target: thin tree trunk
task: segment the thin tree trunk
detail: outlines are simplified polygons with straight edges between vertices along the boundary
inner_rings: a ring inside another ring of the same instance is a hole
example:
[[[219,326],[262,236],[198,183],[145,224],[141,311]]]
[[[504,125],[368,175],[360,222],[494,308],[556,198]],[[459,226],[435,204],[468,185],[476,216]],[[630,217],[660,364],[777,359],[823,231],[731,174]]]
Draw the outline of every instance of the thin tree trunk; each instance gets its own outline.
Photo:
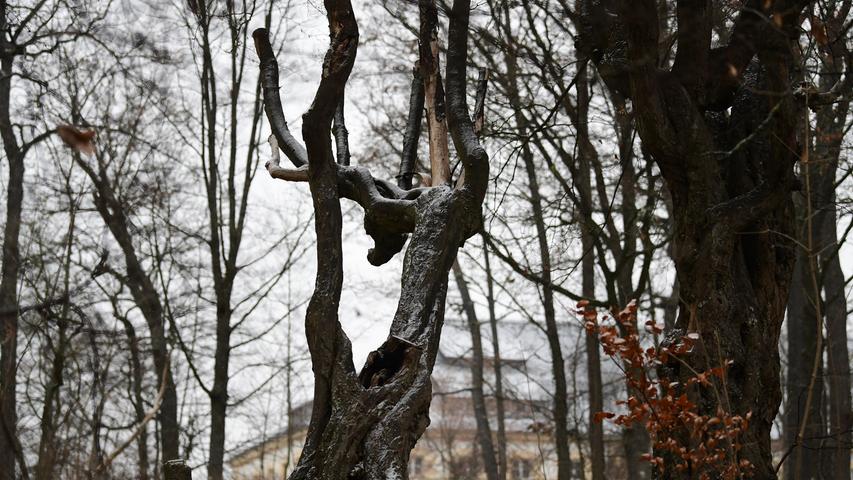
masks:
[[[41,418],[41,432],[35,476],[37,480],[50,480],[55,470],[57,449],[56,440],[56,424],[55,415],[57,415],[59,392],[62,383],[66,360],[66,353],[69,341],[68,336],[69,302],[64,302],[56,322],[57,330],[57,344],[51,348],[53,355],[48,385],[46,386]],[[72,251],[75,235],[76,211],[73,198],[69,198],[69,224],[63,263],[63,297],[68,299],[70,288],[70,270]],[[51,335],[48,330],[46,336]]]
[[[572,471],[567,423],[568,419],[568,401],[566,376],[559,331],[556,319],[553,290],[550,286],[552,282],[551,275],[551,262],[543,211],[535,165],[530,151],[525,144],[522,148],[522,156],[527,174],[530,192],[530,201],[533,211],[533,218],[536,228],[543,282],[542,289],[542,302],[544,310],[545,329],[551,356],[551,366],[554,383],[554,405],[553,409],[555,446],[557,454],[558,472],[557,480],[569,480]],[[526,129],[519,126],[519,134],[523,136]]]
[[[827,424],[828,428],[828,437],[820,443],[823,455],[820,473],[826,478],[849,478],[851,451],[853,447],[853,405],[851,387],[850,357],[848,347],[845,277],[840,264],[837,228],[836,183],[842,144],[849,113],[850,99],[841,99],[837,103],[823,106],[818,110],[814,140],[814,156],[818,166],[812,172],[816,186],[815,217],[819,249],[818,263],[824,296],[824,321],[826,328],[825,343],[827,362],[825,372],[826,383],[829,387]],[[831,42],[822,46],[828,55],[822,65],[820,80],[820,89],[827,92],[843,79],[839,67],[849,53],[849,46],[843,42]],[[852,3],[848,2],[833,2],[830,6],[839,10],[827,27],[830,34],[838,36]],[[848,86],[853,73],[848,69],[845,73]]]
[[[495,307],[494,292],[494,280],[491,268],[489,251],[487,243],[483,237],[484,262],[487,288],[487,299],[489,314],[489,321],[492,338],[492,344],[494,360],[495,386],[495,396],[497,423],[497,437],[498,471],[500,480],[507,480],[507,445],[505,421],[505,415],[502,364],[502,358],[500,352],[500,345]]]
[[[851,382],[850,359],[848,347],[846,298],[844,294],[845,279],[837,253],[824,264],[824,289],[826,296],[826,344],[828,361],[826,371],[829,388],[829,439],[824,445],[824,449],[831,453],[829,460],[824,462],[824,467],[829,473],[824,478],[843,478],[850,473],[851,448],[853,448],[853,404],[851,400]]]
[[[467,283],[459,263],[455,261],[452,268],[455,281],[459,290],[472,341],[472,353],[473,357],[471,362],[472,388],[472,404],[477,427],[477,438],[485,472],[488,480],[498,480],[498,469],[489,421],[483,386],[484,382],[483,371],[484,362],[480,324],[476,314],[475,306],[471,298]]]
[[[210,449],[208,463],[208,478],[212,480],[222,480],[224,472],[224,451],[228,396],[228,388],[230,345],[230,322],[231,314],[230,309],[221,311],[218,307],[217,311],[216,344],[214,355],[214,382],[210,394],[211,416],[211,430],[209,440]],[[225,305],[230,302],[230,293],[227,300],[217,301],[218,305]]]
[[[110,182],[103,172],[98,173],[83,160],[79,164],[94,183],[97,192],[94,196],[94,204],[122,251],[126,270],[122,276],[130,291],[135,303],[139,308],[149,328],[152,357],[157,376],[158,385],[167,384],[158,414],[158,420],[160,424],[160,440],[163,461],[179,458],[179,434],[177,394],[168,353],[165,326],[165,316],[159,293],[145,270],[137,254],[129,228],[130,222],[126,215],[125,206],[116,197]]]
[[[791,453],[786,461],[785,476],[787,480],[809,479],[816,478],[820,461],[820,444],[825,432],[821,411],[823,384],[822,368],[819,368],[812,388],[815,399],[809,402],[808,416],[805,411],[811,380],[812,367],[816,356],[817,338],[819,334],[817,312],[814,307],[816,301],[821,301],[812,287],[811,277],[818,274],[810,271],[808,253],[801,250],[798,254],[789,296],[787,312],[788,355],[787,402],[785,409],[784,428],[786,449],[791,449]],[[803,442],[798,444],[798,436],[802,423],[807,416]]]
[[[594,420],[596,413],[603,411],[603,387],[602,383],[599,344],[597,336],[594,332],[587,331],[585,338],[586,350],[589,412],[588,416],[591,472],[593,480],[604,480],[605,470],[605,459],[603,426],[601,422]],[[581,248],[583,255],[581,260],[582,278],[582,297],[589,299],[595,299],[595,261],[592,226],[583,223],[581,242]],[[578,187],[587,204],[592,205],[591,195],[590,166],[587,157],[581,154],[579,169]],[[578,92],[589,87],[585,83],[578,80]],[[626,448],[626,459],[629,465],[633,462]],[[583,127],[578,127],[579,135],[586,130],[585,121]],[[584,120],[587,109],[581,108]],[[583,103],[579,95],[578,102],[580,107]],[[581,71],[579,78],[586,75]]]
[[[146,415],[142,385],[143,375],[139,346],[139,340],[132,324],[125,316],[118,316],[124,328],[128,341],[128,348],[130,356],[130,363],[132,379],[131,390],[133,397],[133,403],[136,423],[140,424]],[[137,446],[139,480],[147,480],[149,476],[148,439],[148,430],[147,425],[141,425],[141,430],[139,435],[136,440]]]
[[[2,272],[0,279],[0,323],[0,385],[0,466],[0,480],[14,480],[16,473],[16,458],[19,454],[17,442],[16,376],[17,370],[18,301],[17,294],[20,261],[19,244],[23,198],[23,184],[24,170],[23,155],[12,127],[10,113],[11,78],[14,55],[7,46],[6,37],[5,32],[0,36],[0,99],[0,131],[8,164],[8,175],[5,224],[3,233]],[[3,32],[7,30],[6,1],[0,9],[0,24]]]
[[[554,385],[553,415],[554,419],[554,436],[558,467],[557,480],[568,480],[571,475],[571,462],[567,422],[568,411],[567,402],[567,386],[564,363],[554,303],[551,274],[551,262],[543,211],[542,203],[533,155],[528,143],[524,140],[528,132],[527,119],[524,114],[518,90],[517,65],[517,58],[512,45],[508,44],[504,53],[507,66],[507,73],[505,85],[507,96],[513,111],[513,117],[518,138],[522,139],[521,156],[526,170],[533,218],[536,229],[541,266],[542,290],[542,303],[544,311],[545,329],[551,357],[551,366]],[[508,29],[509,21],[507,17],[504,27]],[[505,6],[502,14],[509,17]]]

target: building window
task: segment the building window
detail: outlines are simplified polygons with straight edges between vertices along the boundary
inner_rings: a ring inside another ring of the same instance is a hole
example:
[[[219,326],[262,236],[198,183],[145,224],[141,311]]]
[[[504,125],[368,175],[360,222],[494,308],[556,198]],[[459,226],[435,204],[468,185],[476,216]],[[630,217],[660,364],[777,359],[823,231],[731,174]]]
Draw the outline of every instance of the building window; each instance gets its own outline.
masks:
[[[409,475],[413,476],[422,474],[423,470],[423,459],[418,456],[411,456],[409,463]]]
[[[512,461],[512,466],[511,475],[513,480],[528,480],[532,478],[531,473],[532,469],[530,460],[518,459]]]

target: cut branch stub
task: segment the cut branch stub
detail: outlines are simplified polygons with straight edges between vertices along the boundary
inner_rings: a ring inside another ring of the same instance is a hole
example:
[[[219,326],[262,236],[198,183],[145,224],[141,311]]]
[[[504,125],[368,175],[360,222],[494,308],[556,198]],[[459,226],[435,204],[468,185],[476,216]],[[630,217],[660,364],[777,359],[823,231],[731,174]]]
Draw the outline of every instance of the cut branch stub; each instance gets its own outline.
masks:
[[[412,188],[412,180],[414,173],[414,168],[417,161],[417,154],[422,122],[425,99],[424,86],[424,82],[417,66],[413,70],[413,78],[411,84],[411,90],[409,102],[409,110],[403,146],[400,170],[399,174],[397,178],[399,188],[408,189]]]

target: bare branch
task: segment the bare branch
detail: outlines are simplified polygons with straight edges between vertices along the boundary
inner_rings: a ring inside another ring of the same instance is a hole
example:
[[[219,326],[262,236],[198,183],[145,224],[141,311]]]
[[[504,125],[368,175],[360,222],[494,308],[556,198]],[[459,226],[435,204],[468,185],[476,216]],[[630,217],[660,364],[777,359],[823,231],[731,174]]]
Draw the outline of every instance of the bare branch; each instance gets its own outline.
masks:
[[[273,49],[270,43],[268,31],[262,27],[252,32],[255,46],[260,62],[260,79],[263,92],[264,109],[271,126],[272,131],[276,138],[278,145],[288,158],[295,166],[300,167],[308,163],[308,156],[306,150],[289,131],[284,115],[279,91],[278,66]]]
[[[417,66],[413,70],[413,78],[411,84],[411,90],[409,102],[409,110],[405,135],[399,175],[397,177],[397,184],[400,188],[409,189],[412,187],[412,179],[414,172],[414,167],[417,160],[417,153],[421,129],[425,99],[424,86],[424,82]]]
[[[169,376],[168,368],[164,368],[161,385],[152,407],[141,420],[132,434],[125,441],[103,460],[96,470],[96,472],[102,472],[109,467],[112,463],[127,447],[131,445],[142,432],[146,426],[156,415],[159,410],[166,391],[168,374]]]
[[[479,200],[484,197],[488,181],[488,155],[479,142],[469,115],[466,96],[467,76],[466,78],[468,28],[469,22],[470,0],[455,0],[450,13],[450,19],[447,61],[447,98],[448,124],[454,144],[466,170],[464,186],[470,189]]]

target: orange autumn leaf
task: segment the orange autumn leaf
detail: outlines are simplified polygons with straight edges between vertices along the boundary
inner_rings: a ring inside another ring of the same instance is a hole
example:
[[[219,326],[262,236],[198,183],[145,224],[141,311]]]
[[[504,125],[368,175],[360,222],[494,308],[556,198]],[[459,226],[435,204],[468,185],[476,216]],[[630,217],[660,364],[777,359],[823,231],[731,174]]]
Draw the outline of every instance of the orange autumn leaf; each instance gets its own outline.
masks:
[[[610,412],[596,412],[594,415],[593,419],[596,423],[600,423],[605,419],[609,419],[615,417],[615,414]]]
[[[57,127],[57,134],[67,146],[85,155],[92,156],[95,154],[94,140],[96,133],[94,130],[88,130],[82,131],[70,125],[61,125]]]

